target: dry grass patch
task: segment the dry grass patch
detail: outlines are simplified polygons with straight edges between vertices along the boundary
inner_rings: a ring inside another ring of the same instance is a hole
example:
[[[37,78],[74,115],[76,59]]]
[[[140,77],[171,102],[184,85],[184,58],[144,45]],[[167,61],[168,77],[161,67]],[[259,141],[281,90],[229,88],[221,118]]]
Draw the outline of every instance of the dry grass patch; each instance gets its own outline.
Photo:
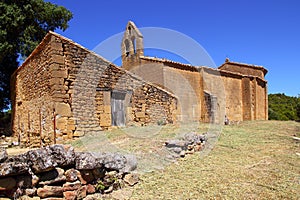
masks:
[[[295,135],[299,136],[300,124],[295,122],[265,121],[254,121],[250,122],[244,122],[239,125],[233,126],[225,126],[217,144],[211,153],[207,156],[203,158],[198,155],[191,155],[167,167],[162,171],[144,174],[141,183],[134,188],[132,199],[300,199],[300,158],[296,153],[300,153],[300,144],[291,138]]]

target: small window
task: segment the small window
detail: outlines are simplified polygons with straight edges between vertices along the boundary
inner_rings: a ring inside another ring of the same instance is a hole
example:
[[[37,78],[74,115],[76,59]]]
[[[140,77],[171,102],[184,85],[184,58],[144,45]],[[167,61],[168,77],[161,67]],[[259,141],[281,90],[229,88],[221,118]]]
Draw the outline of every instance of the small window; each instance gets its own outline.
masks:
[[[125,46],[125,49],[126,57],[130,56],[129,55],[130,49],[130,45],[128,40],[127,38],[124,42]]]
[[[134,52],[135,55],[136,53],[136,40],[133,36],[132,41]]]

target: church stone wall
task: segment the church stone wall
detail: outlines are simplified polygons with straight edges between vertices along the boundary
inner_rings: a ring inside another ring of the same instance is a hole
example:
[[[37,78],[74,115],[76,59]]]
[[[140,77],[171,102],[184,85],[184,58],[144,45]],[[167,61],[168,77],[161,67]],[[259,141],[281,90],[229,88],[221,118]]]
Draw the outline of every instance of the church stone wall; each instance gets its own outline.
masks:
[[[225,111],[226,115],[230,120],[235,121],[242,121],[243,119],[243,108],[242,89],[241,78],[237,77],[234,77],[223,75],[222,78],[224,85],[226,101],[225,103],[226,108]]]
[[[267,100],[268,96],[267,97],[266,83],[261,80],[257,79],[256,80],[256,102],[255,100],[256,106],[256,120],[268,120],[268,104]]]
[[[201,93],[202,89],[200,86],[200,73],[197,71],[191,71],[170,67],[166,63],[163,70],[164,78],[164,87],[169,91],[170,91],[178,97],[179,107],[180,111],[177,118],[181,121],[199,121],[201,116],[200,114],[201,106]]]
[[[201,117],[204,122],[223,123],[224,121],[225,114],[226,98],[226,89],[221,75],[219,71],[213,69],[207,68],[202,68],[201,70],[201,74],[203,87],[202,96],[203,94],[203,99],[201,113]],[[206,98],[209,97],[208,99]]]
[[[164,78],[163,69],[164,65],[161,63],[150,62],[143,60],[141,60],[140,64],[135,66],[135,67],[130,68],[130,70],[129,71],[143,78],[144,81],[150,82],[163,87],[164,83]]]

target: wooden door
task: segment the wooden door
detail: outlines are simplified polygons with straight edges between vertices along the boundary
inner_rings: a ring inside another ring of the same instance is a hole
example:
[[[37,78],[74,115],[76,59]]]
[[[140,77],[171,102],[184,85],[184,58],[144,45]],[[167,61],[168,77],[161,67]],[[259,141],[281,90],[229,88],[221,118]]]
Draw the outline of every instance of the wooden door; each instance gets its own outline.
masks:
[[[111,106],[112,122],[112,126],[125,126],[126,119],[125,114],[125,100],[126,92],[114,91],[112,91],[111,100]]]

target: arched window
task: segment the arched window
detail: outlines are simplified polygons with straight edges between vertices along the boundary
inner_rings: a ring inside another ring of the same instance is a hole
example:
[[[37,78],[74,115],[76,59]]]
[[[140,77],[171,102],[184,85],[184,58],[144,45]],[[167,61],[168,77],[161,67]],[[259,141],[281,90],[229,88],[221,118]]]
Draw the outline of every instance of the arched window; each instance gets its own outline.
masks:
[[[131,35],[131,27],[130,26],[128,27],[129,35]]]

